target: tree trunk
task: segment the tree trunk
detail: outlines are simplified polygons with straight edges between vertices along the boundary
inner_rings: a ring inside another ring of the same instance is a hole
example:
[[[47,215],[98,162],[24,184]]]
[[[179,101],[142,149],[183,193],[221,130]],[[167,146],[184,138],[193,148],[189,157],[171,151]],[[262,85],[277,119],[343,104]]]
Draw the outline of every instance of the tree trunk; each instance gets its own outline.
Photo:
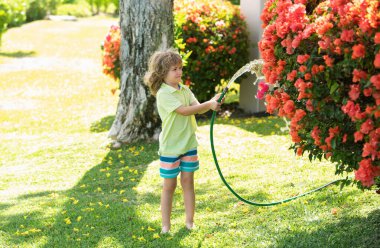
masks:
[[[149,57],[153,54],[154,51],[168,48],[172,46],[174,41],[173,4],[173,0],[120,0],[120,16],[121,38],[120,59],[121,57],[121,90],[115,119],[109,133],[109,137],[118,142],[128,143],[143,139],[158,138],[161,123],[157,111],[155,98],[149,92],[143,81],[144,75],[147,69]]]

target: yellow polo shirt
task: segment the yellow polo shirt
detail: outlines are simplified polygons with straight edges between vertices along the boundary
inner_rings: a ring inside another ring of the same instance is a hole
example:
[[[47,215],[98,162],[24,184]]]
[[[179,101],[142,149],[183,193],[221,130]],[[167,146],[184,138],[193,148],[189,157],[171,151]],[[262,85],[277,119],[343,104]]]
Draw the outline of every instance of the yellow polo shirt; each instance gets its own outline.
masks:
[[[156,96],[159,115],[162,121],[162,130],[159,137],[159,154],[162,156],[177,156],[183,154],[192,149],[196,148],[198,145],[197,139],[195,134],[197,127],[196,121],[194,115],[184,116],[176,113],[174,110],[181,106],[190,106],[192,102],[197,101],[194,95],[188,87],[181,84],[179,89],[176,89],[164,83],[163,83],[158,91]]]

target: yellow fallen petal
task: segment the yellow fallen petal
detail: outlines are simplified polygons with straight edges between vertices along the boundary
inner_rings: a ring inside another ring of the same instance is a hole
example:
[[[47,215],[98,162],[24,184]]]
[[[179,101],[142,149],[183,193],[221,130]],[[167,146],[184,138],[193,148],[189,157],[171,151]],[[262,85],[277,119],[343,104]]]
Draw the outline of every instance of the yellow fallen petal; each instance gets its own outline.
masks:
[[[160,237],[158,233],[155,233],[153,236],[154,239],[159,239]]]
[[[66,212],[68,211],[65,210],[61,211],[61,214],[66,214]]]
[[[125,179],[122,177],[120,177],[119,180],[122,181]]]
[[[70,218],[68,218],[64,219],[64,220],[67,225],[71,224],[71,222]]]
[[[123,194],[125,191],[126,190],[120,190],[119,194]]]
[[[75,232],[79,232],[79,229],[75,228],[73,228],[74,233]]]
[[[77,222],[81,221],[82,217],[83,216],[78,216],[77,218]]]
[[[121,201],[125,202],[128,202],[128,199],[125,198]]]
[[[111,206],[108,204],[104,206],[107,208],[109,208]]]
[[[155,231],[155,229],[154,229],[149,226],[148,226],[147,230],[150,231]]]
[[[111,175],[112,174],[108,173],[107,172],[106,177],[110,177]]]
[[[118,171],[118,175],[124,174],[123,173],[123,171]]]

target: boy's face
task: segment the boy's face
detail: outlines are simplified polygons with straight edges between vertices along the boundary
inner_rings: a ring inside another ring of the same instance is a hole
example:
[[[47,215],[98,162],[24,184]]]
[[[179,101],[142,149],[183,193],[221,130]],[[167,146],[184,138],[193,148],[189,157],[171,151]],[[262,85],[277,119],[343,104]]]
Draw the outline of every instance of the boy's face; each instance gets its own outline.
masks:
[[[166,83],[177,84],[180,82],[181,82],[182,72],[182,64],[177,64],[179,65],[171,66],[164,80]]]

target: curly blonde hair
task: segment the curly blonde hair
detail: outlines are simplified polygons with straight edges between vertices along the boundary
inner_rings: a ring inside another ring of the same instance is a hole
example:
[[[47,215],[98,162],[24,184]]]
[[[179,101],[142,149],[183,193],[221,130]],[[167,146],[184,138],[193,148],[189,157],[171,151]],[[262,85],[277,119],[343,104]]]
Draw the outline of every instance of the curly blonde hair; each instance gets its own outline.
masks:
[[[153,96],[155,96],[157,92],[160,88],[166,76],[169,71],[171,66],[174,66],[182,64],[182,59],[180,55],[177,50],[172,48],[162,51],[157,51],[150,57],[149,62],[148,70],[144,77],[144,82],[149,88]]]

